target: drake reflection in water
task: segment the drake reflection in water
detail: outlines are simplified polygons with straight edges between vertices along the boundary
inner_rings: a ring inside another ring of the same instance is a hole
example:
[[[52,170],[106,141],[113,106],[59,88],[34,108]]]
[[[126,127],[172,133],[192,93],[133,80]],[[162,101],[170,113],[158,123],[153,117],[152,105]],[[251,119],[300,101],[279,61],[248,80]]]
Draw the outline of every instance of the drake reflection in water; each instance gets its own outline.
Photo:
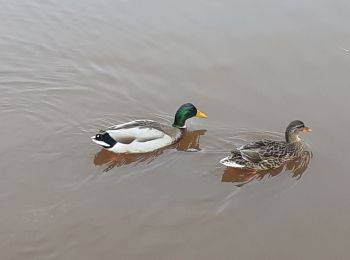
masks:
[[[278,175],[286,171],[291,171],[292,175],[291,177],[299,180],[305,172],[313,155],[311,151],[304,151],[302,155],[298,158],[290,161],[286,163],[282,166],[278,168],[270,170],[260,171],[257,172],[252,170],[244,170],[236,168],[228,167],[225,168],[222,178],[222,182],[231,182],[237,184],[237,186],[242,186],[254,180],[258,180],[258,181],[262,180],[266,177],[273,177]]]
[[[137,163],[144,162],[148,163],[163,153],[166,149],[175,149],[179,151],[200,151],[199,142],[200,136],[205,135],[206,131],[205,129],[192,131],[186,129],[182,138],[179,142],[167,147],[160,149],[156,151],[147,153],[139,154],[118,154],[110,152],[104,149],[102,149],[95,155],[94,160],[94,165],[99,166],[105,165],[107,167],[103,170],[106,172],[114,168],[133,163],[133,162]]]

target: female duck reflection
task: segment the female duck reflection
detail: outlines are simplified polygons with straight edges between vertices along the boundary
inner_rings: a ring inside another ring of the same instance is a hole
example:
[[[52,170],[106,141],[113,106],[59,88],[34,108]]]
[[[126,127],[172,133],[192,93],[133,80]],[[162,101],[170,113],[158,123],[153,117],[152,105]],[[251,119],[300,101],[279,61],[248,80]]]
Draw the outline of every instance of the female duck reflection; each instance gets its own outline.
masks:
[[[96,166],[100,166],[104,165],[108,166],[103,170],[106,172],[112,169],[117,166],[117,167],[133,163],[134,162],[144,162],[149,163],[158,156],[168,149],[175,149],[179,151],[200,151],[199,142],[200,136],[205,135],[207,130],[204,129],[192,131],[185,129],[184,131],[183,138],[179,142],[164,148],[152,152],[140,154],[116,154],[112,152],[102,149],[96,154],[93,162]]]
[[[258,180],[258,181],[262,180],[266,177],[274,177],[286,171],[290,171],[292,174],[292,178],[300,179],[305,172],[313,155],[311,151],[303,151],[302,155],[296,159],[287,162],[286,164],[274,169],[267,170],[261,171],[246,170],[237,168],[227,167],[224,171],[222,178],[222,182],[231,182],[237,184],[237,186],[242,186],[254,180]]]

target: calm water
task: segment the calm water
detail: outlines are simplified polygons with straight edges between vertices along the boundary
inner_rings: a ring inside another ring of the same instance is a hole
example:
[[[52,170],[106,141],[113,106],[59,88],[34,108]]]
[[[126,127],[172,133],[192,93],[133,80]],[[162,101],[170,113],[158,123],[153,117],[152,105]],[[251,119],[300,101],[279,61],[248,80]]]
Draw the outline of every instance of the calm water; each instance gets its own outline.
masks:
[[[15,1],[1,0],[0,47],[0,142],[0,259],[289,259],[349,259],[350,225],[349,120],[350,102],[350,2],[346,0],[297,1],[195,0],[186,1],[86,0]],[[188,122],[189,130],[182,142],[170,148],[145,156],[118,158],[92,143],[89,137],[100,128],[125,121],[144,118],[170,122],[180,104],[191,101],[208,115],[208,119],[193,119]],[[227,155],[233,144],[241,144],[264,137],[281,139],[287,123],[299,118],[314,130],[311,134],[303,136],[313,152],[302,162],[294,162],[282,169],[257,176],[228,169],[219,165],[218,160]]]

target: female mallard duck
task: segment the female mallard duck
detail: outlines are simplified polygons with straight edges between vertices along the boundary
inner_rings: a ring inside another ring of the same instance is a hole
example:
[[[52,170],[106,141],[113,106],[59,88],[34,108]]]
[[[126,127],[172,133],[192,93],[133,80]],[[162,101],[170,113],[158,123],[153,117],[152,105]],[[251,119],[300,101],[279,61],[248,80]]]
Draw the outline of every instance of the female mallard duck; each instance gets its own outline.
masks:
[[[266,170],[276,168],[280,166],[287,161],[298,157],[302,154],[304,147],[302,142],[298,135],[301,131],[306,133],[311,131],[311,129],[305,126],[303,122],[298,120],[295,120],[289,124],[285,132],[286,141],[281,141],[263,140],[246,144],[239,148],[235,148],[231,151],[232,155],[225,158],[220,161],[223,165],[236,168],[244,168],[256,170]]]
[[[94,142],[100,145],[107,150],[117,153],[144,153],[153,151],[175,143],[181,139],[183,135],[183,131],[186,127],[185,121],[194,116],[202,118],[208,117],[203,113],[197,110],[193,104],[188,103],[181,106],[176,112],[174,122],[172,126],[159,123],[152,120],[137,120],[111,127],[91,137]]]

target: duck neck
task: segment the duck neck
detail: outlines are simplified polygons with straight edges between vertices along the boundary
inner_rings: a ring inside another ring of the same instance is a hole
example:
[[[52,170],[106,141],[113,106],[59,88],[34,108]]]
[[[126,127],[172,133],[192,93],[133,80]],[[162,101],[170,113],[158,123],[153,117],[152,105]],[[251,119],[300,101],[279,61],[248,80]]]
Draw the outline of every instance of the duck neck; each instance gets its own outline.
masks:
[[[173,126],[179,128],[186,128],[186,121],[187,119],[183,113],[177,113],[175,116]]]
[[[288,143],[295,143],[300,141],[301,140],[298,135],[298,134],[295,133],[290,131],[286,131],[285,136],[287,144]]]
[[[183,122],[178,122],[175,120],[174,119],[173,127],[180,128],[181,129],[185,129],[186,128],[186,124]]]

